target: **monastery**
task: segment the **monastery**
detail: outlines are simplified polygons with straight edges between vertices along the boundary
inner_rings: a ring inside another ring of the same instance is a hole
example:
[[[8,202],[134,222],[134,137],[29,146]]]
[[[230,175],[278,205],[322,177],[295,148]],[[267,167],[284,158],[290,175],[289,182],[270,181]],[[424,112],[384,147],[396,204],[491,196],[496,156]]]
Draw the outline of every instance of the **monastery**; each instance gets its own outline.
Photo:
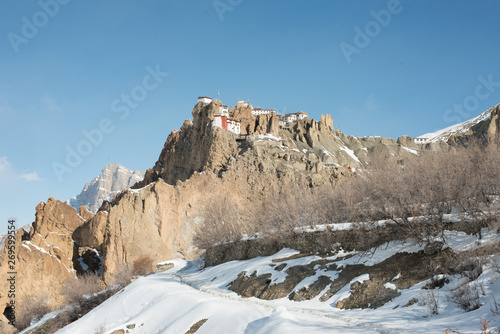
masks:
[[[308,114],[302,111],[297,112],[284,115],[282,114],[276,114],[275,109],[255,108],[250,105],[248,101],[238,100],[237,103],[237,107],[252,107],[252,115],[256,117],[260,115],[266,115],[274,113],[278,116],[280,127],[286,127],[290,123],[307,118]],[[212,121],[212,127],[218,127],[237,135],[241,135],[241,121],[234,119],[229,116],[229,110],[227,105],[223,105],[219,107],[219,112],[214,117]],[[213,100],[213,99],[209,97],[203,96],[198,98],[198,102],[208,106]]]

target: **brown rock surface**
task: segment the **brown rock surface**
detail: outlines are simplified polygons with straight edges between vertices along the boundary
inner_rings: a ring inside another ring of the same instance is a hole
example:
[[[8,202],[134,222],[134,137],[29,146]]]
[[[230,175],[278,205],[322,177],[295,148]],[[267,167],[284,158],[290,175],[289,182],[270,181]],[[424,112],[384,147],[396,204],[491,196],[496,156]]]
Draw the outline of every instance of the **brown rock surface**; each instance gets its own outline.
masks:
[[[86,221],[90,219],[95,215],[89,211],[86,206],[83,205],[79,207],[79,213],[82,218]]]
[[[84,221],[78,214],[74,208],[67,204],[50,197],[47,202],[48,203],[42,202],[36,207],[36,219],[32,227],[30,234],[30,238],[39,233],[44,238],[56,231],[61,234],[71,235],[75,229],[81,225]]]
[[[73,232],[85,222],[77,213],[75,209],[68,204],[54,199],[51,196],[46,203],[42,202],[36,207],[36,219],[32,227],[29,238],[31,242],[36,246],[46,250],[51,255],[57,257],[68,270],[73,270],[73,265],[74,245],[72,237]]]
[[[348,297],[337,302],[336,307],[342,309],[371,308],[375,309],[382,306],[396,297],[400,295],[400,292],[385,287],[383,281],[373,280],[368,280],[363,282],[355,282],[351,284],[351,295]]]
[[[6,324],[8,323],[0,322],[0,333],[5,334],[13,334],[18,333],[18,330],[13,326]]]
[[[153,168],[146,171],[144,181],[137,184],[135,188],[139,188],[144,186],[161,178],[169,184],[175,184],[177,180],[184,181],[190,177],[195,172],[210,171],[216,173],[221,169],[225,168],[230,158],[238,157],[239,151],[235,135],[227,131],[217,128],[212,129],[211,124],[214,115],[218,110],[220,103],[213,102],[209,105],[197,104],[193,110],[193,122],[186,120],[179,131],[174,130],[168,137],[163,149],[157,162]]]
[[[74,241],[81,247],[88,247],[93,248],[99,251],[102,251],[102,247],[104,240],[105,231],[107,222],[108,215],[108,211],[98,211],[94,216],[86,221],[74,231],[73,236]]]
[[[473,139],[483,141],[486,139],[487,142],[491,143],[495,142],[498,138],[499,131],[500,125],[500,120],[499,116],[500,112],[500,104],[492,108],[490,116],[486,119],[471,127],[468,131],[452,135],[447,142],[450,145],[455,146],[464,144]]]
[[[36,219],[28,237],[21,228],[16,235],[16,269],[17,273],[16,280],[16,301],[19,307],[17,311],[22,310],[22,301],[29,296],[42,293],[47,297],[47,301],[56,303],[62,299],[59,293],[63,283],[67,278],[76,275],[73,266],[74,247],[71,235],[76,228],[83,223],[83,219],[78,215],[75,209],[63,202],[50,198],[46,203],[42,202],[37,206]],[[0,307],[5,307],[9,301],[7,294],[9,290],[7,283],[2,280],[0,284]],[[1,276],[6,278],[9,269],[6,265],[0,267]],[[1,264],[7,263],[7,250],[4,249],[0,259]]]
[[[48,302],[57,303],[61,300],[60,291],[64,281],[68,278],[75,275],[72,264],[67,268],[68,258],[65,254],[56,252],[54,248],[46,246],[42,248],[27,240],[21,241],[24,234],[21,228],[16,235],[16,252],[15,269],[17,273],[16,278],[15,289],[16,313],[22,312],[23,301],[30,296],[42,294],[46,297]],[[2,313],[4,308],[8,306],[10,299],[8,296],[9,288],[9,283],[3,279],[0,283],[0,306]],[[11,277],[7,273],[11,270],[7,265],[7,254],[5,250],[0,256],[1,265],[0,270],[1,277]],[[40,237],[39,241],[44,241]]]

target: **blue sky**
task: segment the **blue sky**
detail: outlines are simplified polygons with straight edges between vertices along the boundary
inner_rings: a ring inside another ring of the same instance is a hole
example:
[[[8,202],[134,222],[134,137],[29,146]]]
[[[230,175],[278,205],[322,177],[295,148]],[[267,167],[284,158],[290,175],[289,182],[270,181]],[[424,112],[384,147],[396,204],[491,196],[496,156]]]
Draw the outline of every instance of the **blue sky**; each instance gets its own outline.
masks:
[[[199,95],[216,96],[218,89],[225,104],[234,105],[237,99],[249,100],[254,106],[269,107],[288,112],[304,110],[317,120],[323,113],[331,113],[335,125],[345,133],[360,136],[378,135],[395,138],[401,135],[417,136],[473,117],[500,101],[500,55],[498,15],[500,3],[494,0],[470,1],[381,1],[209,0],[101,1],[51,0],[31,1],[4,0],[0,4],[0,232],[12,216],[21,225],[34,221],[35,205],[51,196],[63,200],[75,195],[108,163],[115,162],[131,169],[144,170],[153,166],[169,133],[189,117]],[[80,159],[66,160],[71,150],[86,153]],[[85,133],[94,140],[90,145]]]

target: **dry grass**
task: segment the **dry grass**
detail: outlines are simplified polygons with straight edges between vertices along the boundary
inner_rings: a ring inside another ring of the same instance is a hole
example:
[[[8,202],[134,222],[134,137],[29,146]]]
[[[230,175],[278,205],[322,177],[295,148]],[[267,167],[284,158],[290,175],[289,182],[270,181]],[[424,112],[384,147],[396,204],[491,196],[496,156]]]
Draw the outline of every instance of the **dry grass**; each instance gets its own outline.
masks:
[[[53,311],[52,307],[47,302],[45,296],[41,295],[31,295],[24,298],[21,302],[22,308],[20,309],[20,313],[16,315],[16,328],[21,330],[29,326],[33,322],[40,320],[44,315]]]
[[[130,266],[124,265],[122,263],[122,267],[117,271],[112,274],[111,277],[110,281],[108,285],[112,287],[115,286],[119,288],[123,288],[130,284],[133,275],[132,274],[132,270],[128,267]]]
[[[79,304],[86,300],[90,298],[95,294],[103,290],[104,286],[99,276],[95,274],[86,274],[76,278],[70,278],[66,280],[61,293],[64,297],[67,305]]]

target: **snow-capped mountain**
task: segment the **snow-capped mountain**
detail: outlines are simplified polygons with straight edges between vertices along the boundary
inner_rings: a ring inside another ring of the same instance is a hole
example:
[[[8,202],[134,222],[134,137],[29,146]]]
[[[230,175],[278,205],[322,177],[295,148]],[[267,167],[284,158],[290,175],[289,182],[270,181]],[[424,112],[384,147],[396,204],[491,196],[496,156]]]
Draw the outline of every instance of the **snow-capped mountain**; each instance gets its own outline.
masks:
[[[478,124],[486,120],[490,119],[492,112],[496,109],[497,105],[490,108],[478,116],[462,123],[456,124],[441,130],[432,133],[428,133],[421,135],[415,138],[425,139],[428,142],[436,142],[440,140],[446,141],[452,136],[458,134],[464,133],[468,131]]]
[[[81,193],[67,201],[70,205],[77,209],[84,204],[91,213],[96,213],[105,199],[106,200],[110,200],[117,194],[123,190],[130,187],[136,183],[143,180],[144,176],[144,172],[130,170],[118,164],[112,163],[105,166],[101,171],[100,175],[94,178],[90,183],[86,183]]]

